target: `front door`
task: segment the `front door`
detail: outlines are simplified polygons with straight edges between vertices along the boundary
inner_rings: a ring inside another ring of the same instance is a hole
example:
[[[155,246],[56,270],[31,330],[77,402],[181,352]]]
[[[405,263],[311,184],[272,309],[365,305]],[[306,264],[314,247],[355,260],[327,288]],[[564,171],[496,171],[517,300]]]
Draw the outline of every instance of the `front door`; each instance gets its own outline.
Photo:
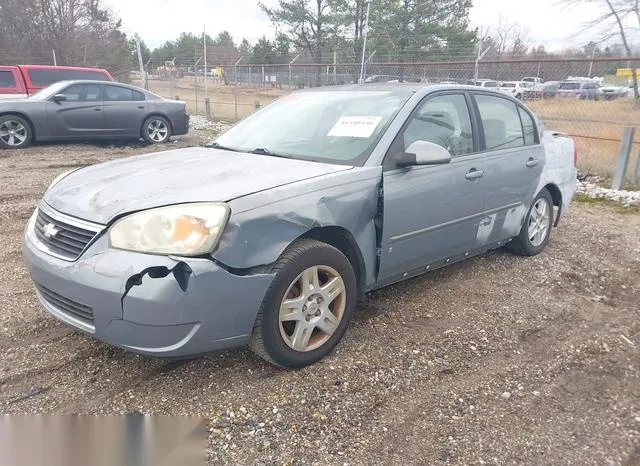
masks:
[[[519,234],[523,221],[533,199],[543,169],[545,153],[539,142],[539,137],[532,117],[522,106],[508,99],[493,95],[479,93],[474,96],[480,118],[486,150],[485,161],[485,179],[488,187],[485,199],[485,215],[481,222],[477,238],[477,247],[506,240]]]
[[[47,119],[50,136],[64,138],[89,137],[100,136],[104,134],[104,121],[102,95],[102,84],[85,83],[87,84],[73,84],[58,93],[64,96],[64,100],[57,101],[49,100],[46,105]]]
[[[435,265],[462,257],[473,249],[480,219],[482,215],[485,190],[483,154],[477,154],[478,142],[474,134],[469,109],[470,99],[463,92],[442,94],[427,97],[418,107],[392,145],[384,163],[383,184],[383,225],[381,243],[379,281],[384,284],[396,281]],[[404,151],[415,140],[429,141],[445,147],[453,155],[450,164],[399,168],[393,163],[393,156]]]

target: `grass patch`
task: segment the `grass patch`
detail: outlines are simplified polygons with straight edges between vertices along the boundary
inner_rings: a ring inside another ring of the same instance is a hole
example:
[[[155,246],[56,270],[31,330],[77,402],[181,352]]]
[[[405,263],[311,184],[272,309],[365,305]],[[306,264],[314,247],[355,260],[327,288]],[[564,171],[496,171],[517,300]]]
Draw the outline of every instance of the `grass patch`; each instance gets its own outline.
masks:
[[[574,202],[582,204],[593,205],[606,206],[611,208],[618,213],[625,214],[640,214],[640,207],[634,206],[625,206],[618,202],[609,199],[603,198],[597,198],[591,197],[583,193],[576,193],[573,198]]]

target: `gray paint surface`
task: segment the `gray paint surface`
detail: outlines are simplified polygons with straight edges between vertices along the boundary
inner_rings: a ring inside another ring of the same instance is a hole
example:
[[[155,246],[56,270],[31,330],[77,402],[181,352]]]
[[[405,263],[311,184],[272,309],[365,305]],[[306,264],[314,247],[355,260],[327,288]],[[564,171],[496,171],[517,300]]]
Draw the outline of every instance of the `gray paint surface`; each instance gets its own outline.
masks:
[[[12,114],[22,116],[33,125],[35,141],[78,140],[109,138],[133,138],[140,137],[143,122],[149,115],[160,115],[166,117],[172,125],[174,135],[186,134],[188,130],[188,117],[184,110],[184,103],[165,99],[142,89],[124,84],[99,81],[62,81],[49,87],[32,96],[21,99],[12,99],[0,100],[0,115]],[[145,95],[145,101],[112,101],[74,102],[70,101],[54,102],[51,98],[74,84],[92,84],[103,87],[110,86],[134,90]]]
[[[414,92],[363,165],[355,167],[294,160],[206,148],[185,149],[131,158],[85,168],[68,175],[47,191],[42,202],[70,216],[105,225],[103,232],[74,262],[57,259],[39,251],[31,220],[25,235],[24,255],[34,281],[95,310],[95,330],[83,328],[44,301],[47,311],[103,340],[140,353],[161,356],[186,356],[247,343],[262,298],[273,278],[270,269],[287,246],[302,236],[330,231],[341,233],[353,246],[364,292],[469,257],[503,244],[518,233],[534,197],[545,185],[551,185],[562,194],[562,212],[566,209],[576,187],[572,140],[545,132],[539,145],[454,157],[450,164],[401,168],[382,164],[396,134],[417,105],[434,91],[484,92],[475,87],[405,86]],[[110,224],[121,215],[158,206],[201,201],[225,201],[231,208],[231,217],[217,248],[205,258],[185,258],[150,255],[108,249],[106,233]],[[179,268],[187,277],[181,282],[170,273]],[[148,270],[165,271],[161,278],[152,278]],[[479,178],[467,176],[476,169],[483,173]],[[360,87],[347,85],[345,92]],[[385,87],[371,84],[367,89]],[[531,158],[540,162],[527,165]]]

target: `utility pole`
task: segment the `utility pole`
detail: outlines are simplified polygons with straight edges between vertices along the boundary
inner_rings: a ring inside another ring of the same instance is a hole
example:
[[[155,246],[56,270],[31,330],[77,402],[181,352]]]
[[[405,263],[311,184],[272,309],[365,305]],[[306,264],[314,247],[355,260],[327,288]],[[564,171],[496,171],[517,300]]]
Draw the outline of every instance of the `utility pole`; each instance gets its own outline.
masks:
[[[143,63],[142,55],[141,50],[141,45],[139,36],[136,34],[134,38],[136,42],[136,46],[137,52],[140,71],[141,81],[142,86],[144,89],[148,89],[146,74]]]
[[[364,71],[365,61],[366,47],[368,31],[369,27],[368,27],[370,11],[371,0],[366,0],[367,7],[366,14],[365,25],[364,27],[363,46],[361,64],[359,83],[364,83]]]
[[[478,44],[478,48],[477,57],[475,63],[474,79],[477,81],[479,76],[479,64],[480,60],[484,57],[491,47],[489,46],[484,50],[482,50],[482,41],[480,40]]]
[[[292,64],[298,59],[300,55],[298,54],[290,61],[288,66],[289,74],[289,87],[292,88],[293,88],[292,79]]]
[[[208,100],[207,66],[207,55],[206,32],[206,26],[204,26],[203,29],[203,44],[204,72],[204,81],[205,97],[205,101]]]
[[[588,77],[591,78],[592,72],[593,62],[595,55],[596,50],[596,46],[595,44],[592,51],[590,64],[589,66]]]

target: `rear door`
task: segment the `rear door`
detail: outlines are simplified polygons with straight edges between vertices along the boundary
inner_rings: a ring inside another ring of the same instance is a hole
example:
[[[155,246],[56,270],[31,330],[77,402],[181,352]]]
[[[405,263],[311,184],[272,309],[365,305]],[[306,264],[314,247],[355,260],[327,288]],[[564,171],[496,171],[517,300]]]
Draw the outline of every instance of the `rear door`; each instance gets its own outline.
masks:
[[[479,228],[476,247],[480,247],[510,238],[518,235],[525,215],[534,196],[544,165],[544,149],[540,143],[533,117],[523,106],[508,98],[492,94],[476,93],[473,97],[481,128],[481,144],[485,151],[484,157],[486,186],[485,205],[485,213]]]
[[[18,68],[16,67],[0,67],[0,99],[5,98],[17,98],[27,96],[26,90],[22,76]]]
[[[379,281],[389,283],[423,271],[425,267],[461,258],[473,248],[478,227],[483,211],[484,185],[484,168],[483,155],[477,153],[477,140],[474,136],[474,128],[469,109],[470,100],[464,92],[448,92],[429,96],[420,104],[392,145],[383,165],[383,221]],[[393,161],[394,155],[405,151],[408,146],[417,140],[429,141],[445,147],[453,155],[450,164],[399,168]]]
[[[131,136],[140,135],[143,122],[147,114],[147,110],[148,104],[143,93],[130,88],[113,84],[104,84],[104,105],[105,129],[111,134],[115,136]]]
[[[102,84],[94,83],[71,84],[58,94],[65,96],[63,101],[50,100],[46,104],[47,121],[51,137],[68,138],[97,137],[106,135],[103,109],[102,92]]]

